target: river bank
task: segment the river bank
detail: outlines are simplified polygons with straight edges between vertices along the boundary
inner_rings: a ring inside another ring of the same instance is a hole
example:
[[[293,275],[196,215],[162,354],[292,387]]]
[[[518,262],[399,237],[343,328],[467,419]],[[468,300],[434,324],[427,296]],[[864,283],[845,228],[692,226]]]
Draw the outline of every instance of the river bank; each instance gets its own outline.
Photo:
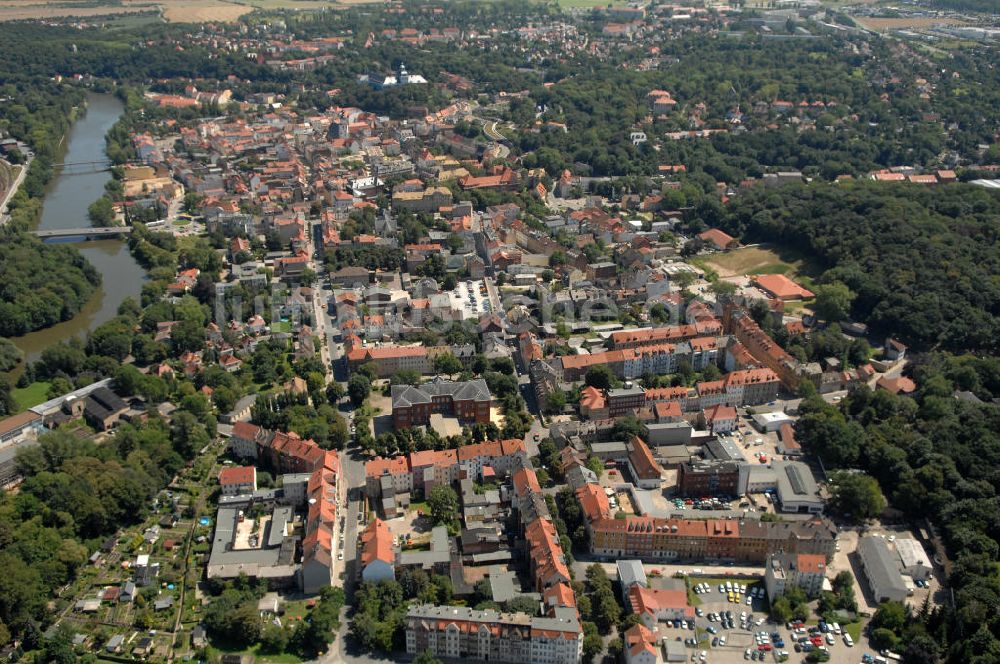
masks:
[[[29,362],[37,359],[45,348],[83,335],[115,316],[122,301],[129,296],[138,299],[146,273],[130,254],[127,243],[120,240],[101,240],[86,242],[74,242],[74,246],[102,276],[102,284],[78,314],[71,319],[50,327],[11,339]],[[104,185],[109,178],[108,172],[89,168],[80,169],[68,166],[59,170],[47,187],[37,231],[87,227],[91,225],[87,215],[87,206],[104,193]],[[60,162],[68,164],[105,160],[105,136],[125,110],[122,104],[114,95],[88,93],[86,111],[77,117],[65,137]],[[11,377],[16,379],[23,367],[23,362]]]

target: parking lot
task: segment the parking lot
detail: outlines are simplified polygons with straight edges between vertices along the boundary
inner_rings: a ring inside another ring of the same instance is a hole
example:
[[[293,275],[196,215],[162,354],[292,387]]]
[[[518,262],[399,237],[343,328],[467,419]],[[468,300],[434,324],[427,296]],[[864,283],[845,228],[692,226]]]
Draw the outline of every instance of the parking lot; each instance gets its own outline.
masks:
[[[843,635],[835,633],[839,626],[831,626],[829,634],[810,635],[806,624],[790,630],[787,625],[776,625],[767,617],[767,603],[762,582],[749,579],[735,579],[700,577],[691,577],[689,581],[697,615],[694,622],[667,627],[662,630],[669,639],[683,641],[691,653],[690,662],[730,663],[751,661],[772,662],[785,661],[804,662],[808,649],[825,648],[831,653],[831,662],[860,662],[863,651],[860,643],[847,647]],[[797,639],[806,639],[808,645],[799,646],[803,651],[796,651],[795,644]]]
[[[453,309],[462,309],[464,318],[476,318],[483,313],[491,313],[493,309],[486,285],[481,279],[477,281],[460,281],[456,284],[455,289],[449,292],[449,296]]]

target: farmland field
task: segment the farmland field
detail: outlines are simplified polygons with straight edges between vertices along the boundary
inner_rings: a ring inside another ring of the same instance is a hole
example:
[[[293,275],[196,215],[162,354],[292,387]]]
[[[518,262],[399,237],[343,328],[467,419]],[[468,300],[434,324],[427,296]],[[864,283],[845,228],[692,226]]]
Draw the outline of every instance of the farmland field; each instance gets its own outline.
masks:
[[[123,15],[158,11],[159,7],[155,4],[148,2],[141,3],[137,2],[127,6],[121,5],[96,5],[82,6],[78,3],[43,2],[39,0],[0,0],[0,21],[8,21],[32,19],[43,19],[63,17],[76,17],[83,18],[116,14]]]
[[[176,22],[233,21],[254,9],[250,6],[239,5],[218,0],[161,0],[158,4],[162,9],[164,18],[168,21]],[[125,6],[131,6],[126,1]]]
[[[70,17],[79,18],[134,15],[144,13],[157,14],[169,22],[184,22],[235,21],[240,17],[257,9],[272,10],[282,9],[311,10],[343,8],[350,5],[374,3],[378,0],[339,0],[332,2],[325,0],[124,0],[120,3],[103,4],[99,1],[82,3],[77,0],[0,0],[0,21]],[[568,0],[586,3],[592,0]]]
[[[118,15],[126,15],[155,12],[161,14],[166,21],[177,22],[232,21],[247,13],[253,11],[254,7],[248,4],[244,5],[218,0],[125,0],[121,3],[112,4],[68,2],[48,2],[40,0],[0,0],[0,21],[70,17],[82,18]]]
[[[880,31],[899,29],[914,29],[927,28],[936,25],[965,25],[963,21],[957,19],[928,17],[885,18],[867,17],[854,17],[855,21],[861,26],[871,30]]]

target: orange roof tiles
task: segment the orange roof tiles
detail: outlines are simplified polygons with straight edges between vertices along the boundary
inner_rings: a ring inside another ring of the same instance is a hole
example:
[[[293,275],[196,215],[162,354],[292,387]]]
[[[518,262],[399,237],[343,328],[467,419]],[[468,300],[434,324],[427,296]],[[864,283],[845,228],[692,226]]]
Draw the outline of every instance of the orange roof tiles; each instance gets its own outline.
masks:
[[[610,509],[607,497],[602,488],[599,485],[587,483],[577,489],[576,494],[578,500],[584,513],[589,520],[593,521],[602,518],[610,518]]]
[[[697,236],[704,241],[714,244],[719,250],[728,248],[731,243],[735,242],[735,238],[734,238],[720,229],[712,228],[701,233]]]
[[[543,599],[546,606],[550,607],[569,607],[576,608],[575,596],[573,590],[568,584],[561,582],[547,588],[543,592]]]
[[[392,565],[395,561],[395,556],[392,547],[392,535],[387,525],[377,517],[363,532],[361,536],[362,547],[361,562],[366,566],[377,560]]]
[[[256,470],[254,466],[240,466],[238,467],[232,467],[224,468],[219,474],[218,480],[222,486],[232,485],[255,484]]]
[[[398,456],[397,457],[385,458],[378,457],[365,463],[365,469],[366,477],[378,477],[385,474],[392,475],[403,474],[410,472],[410,461],[408,456]]]
[[[514,472],[513,479],[516,494],[522,497],[530,493],[541,493],[541,488],[534,470],[530,468],[521,468]]]
[[[757,286],[776,298],[784,300],[797,299],[805,299],[813,297],[814,294],[793,281],[784,275],[780,274],[767,274],[755,276],[754,280]]]
[[[629,590],[630,603],[636,613],[643,613],[647,612],[656,614],[662,610],[672,610],[683,611],[686,616],[694,617],[695,613],[694,609],[688,605],[687,590],[651,589],[636,585]]]
[[[637,436],[633,436],[632,441],[632,449],[629,455],[629,459],[639,479],[657,479],[661,477],[662,473],[662,469],[656,461],[652,453],[649,448],[643,440]]]
[[[798,554],[796,557],[796,564],[798,571],[805,573],[818,574],[825,574],[826,560],[825,556],[818,554]]]

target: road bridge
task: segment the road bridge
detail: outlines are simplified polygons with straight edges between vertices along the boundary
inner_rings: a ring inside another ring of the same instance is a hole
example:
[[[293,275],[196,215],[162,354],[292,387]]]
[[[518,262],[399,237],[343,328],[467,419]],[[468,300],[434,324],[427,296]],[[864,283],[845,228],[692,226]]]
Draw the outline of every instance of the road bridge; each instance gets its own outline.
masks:
[[[133,228],[128,226],[117,226],[115,227],[97,227],[38,230],[32,232],[33,235],[42,239],[77,237],[82,237],[86,239],[99,239],[131,234]]]

